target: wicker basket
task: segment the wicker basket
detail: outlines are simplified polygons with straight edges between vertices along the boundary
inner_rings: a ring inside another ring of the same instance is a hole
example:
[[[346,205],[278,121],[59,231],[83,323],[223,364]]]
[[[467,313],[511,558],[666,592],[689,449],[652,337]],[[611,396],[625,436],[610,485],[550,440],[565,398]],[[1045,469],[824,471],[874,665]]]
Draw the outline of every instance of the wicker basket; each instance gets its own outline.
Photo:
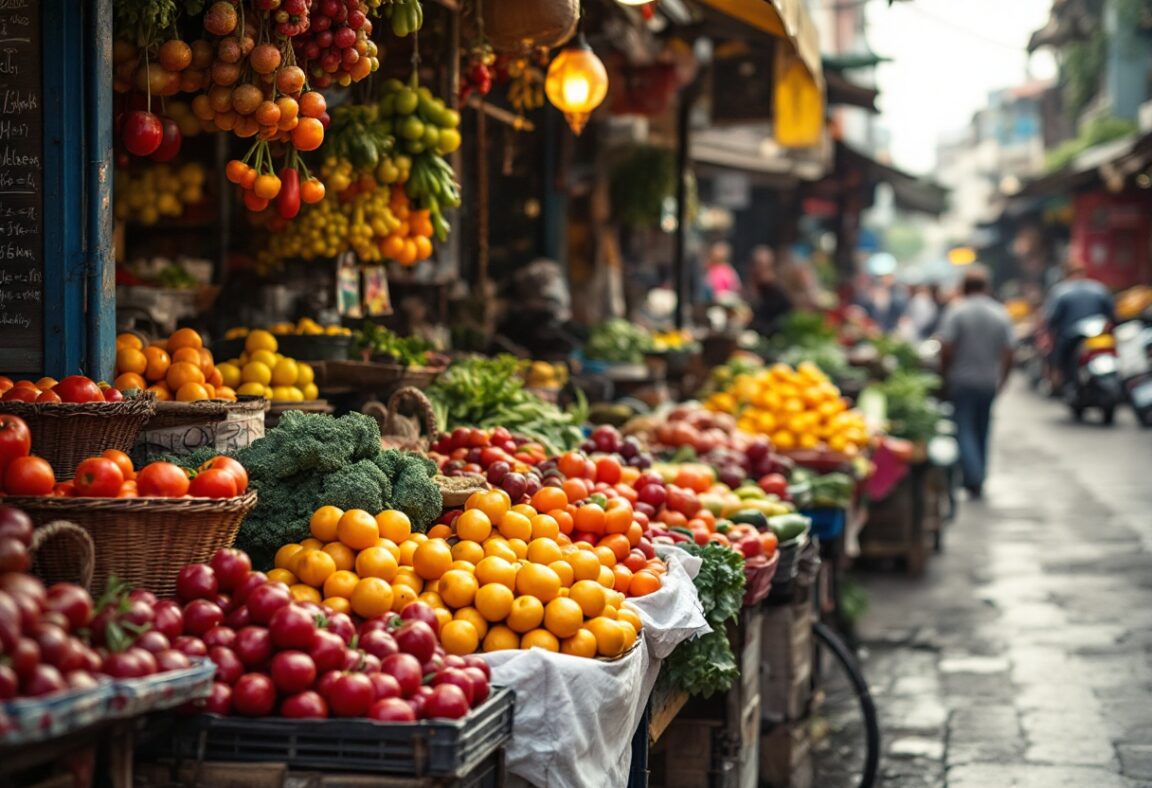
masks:
[[[395,391],[390,397],[386,406],[378,401],[370,401],[363,407],[362,412],[376,419],[380,427],[382,447],[426,452],[437,433],[436,420],[432,404],[423,392],[413,387],[404,387]],[[406,416],[400,412],[401,408],[414,405],[415,412],[414,416]]]
[[[525,53],[540,47],[552,48],[563,44],[575,34],[580,14],[579,0],[483,0],[482,4],[484,27],[483,32],[497,51],[518,54]]]
[[[32,558],[32,571],[48,584],[59,582],[71,582],[87,589],[91,585],[94,569],[95,547],[91,536],[87,531],[74,523],[63,520],[56,520],[36,529],[30,547]]]
[[[269,402],[261,397],[241,397],[237,401],[209,400],[190,402],[165,402],[157,403],[154,416],[147,422],[146,430],[165,429],[221,421],[231,413],[258,412],[262,413],[268,409]]]
[[[72,478],[79,463],[108,449],[130,451],[141,428],[152,418],[158,404],[151,394],[119,402],[111,403],[40,403],[6,402],[0,403],[0,415],[15,415],[26,422],[32,434],[32,453],[49,461],[58,480]]]
[[[375,393],[380,397],[389,397],[398,389],[407,386],[419,389],[427,388],[444,371],[445,367],[430,367],[404,366],[397,364],[357,361],[330,361],[325,363],[324,378],[324,386],[330,388],[350,388],[355,390]]]
[[[254,490],[242,496],[227,499],[175,498],[9,498],[6,503],[24,509],[38,526],[62,519],[76,523],[88,533],[97,547],[92,582],[93,593],[102,592],[110,577],[115,576],[132,586],[145,588],[161,596],[174,594],[176,575],[186,564],[206,561],[219,549],[233,544],[242,521],[258,501]],[[36,560],[46,566],[62,566],[75,550],[58,538],[44,543],[37,551]]]

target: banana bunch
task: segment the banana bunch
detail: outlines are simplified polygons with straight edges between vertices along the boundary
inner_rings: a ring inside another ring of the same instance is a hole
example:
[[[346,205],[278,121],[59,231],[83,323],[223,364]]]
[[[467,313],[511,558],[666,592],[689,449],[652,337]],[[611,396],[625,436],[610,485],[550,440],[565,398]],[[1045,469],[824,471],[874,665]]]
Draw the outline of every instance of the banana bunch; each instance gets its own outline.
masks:
[[[397,147],[406,153],[410,163],[408,176],[397,181],[405,183],[407,195],[418,206],[429,211],[435,236],[443,242],[451,228],[443,215],[443,209],[460,206],[460,195],[455,173],[444,157],[458,149],[461,143],[459,129],[459,113],[448,107],[427,88],[419,86],[414,73],[408,85],[396,80],[389,80],[384,86],[384,94],[378,106],[384,131],[395,136]]]
[[[389,21],[393,34],[399,37],[404,37],[421,29],[423,22],[423,10],[420,0],[384,0],[377,5],[382,11],[384,17]]]
[[[530,111],[544,106],[544,88],[545,76],[543,70],[535,66],[526,58],[517,58],[509,64],[507,71],[509,79],[507,90],[507,98],[512,107],[520,114],[526,114]]]

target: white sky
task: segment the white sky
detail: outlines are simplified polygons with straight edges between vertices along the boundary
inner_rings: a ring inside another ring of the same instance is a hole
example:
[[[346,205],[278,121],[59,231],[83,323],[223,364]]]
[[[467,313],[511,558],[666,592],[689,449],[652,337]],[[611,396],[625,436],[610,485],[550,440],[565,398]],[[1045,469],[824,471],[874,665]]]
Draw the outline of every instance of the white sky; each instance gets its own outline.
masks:
[[[894,164],[916,173],[929,173],[935,162],[935,144],[941,136],[964,127],[975,111],[985,105],[989,91],[1022,83],[1029,80],[1029,60],[1025,48],[1031,33],[1045,24],[1053,0],[913,0],[889,5],[883,0],[867,2],[868,41],[877,54],[893,58],[893,62],[880,65],[877,72],[882,125],[889,130]],[[1042,50],[1031,58],[1030,72],[1033,78],[1052,78],[1056,69],[1049,54]]]

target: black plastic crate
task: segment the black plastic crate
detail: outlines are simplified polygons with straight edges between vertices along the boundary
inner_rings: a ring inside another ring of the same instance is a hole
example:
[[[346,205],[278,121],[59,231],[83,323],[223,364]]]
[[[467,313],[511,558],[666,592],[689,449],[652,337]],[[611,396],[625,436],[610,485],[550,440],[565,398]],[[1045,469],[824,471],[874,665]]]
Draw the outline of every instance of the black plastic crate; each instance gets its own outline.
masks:
[[[155,755],[207,761],[260,762],[284,763],[293,768],[384,774],[417,777],[429,776],[459,778],[468,776],[511,738],[515,692],[506,688],[495,688],[492,697],[461,720],[426,720],[415,723],[382,723],[363,719],[291,720],[276,718],[251,719],[202,715],[177,724],[166,744],[170,750]]]

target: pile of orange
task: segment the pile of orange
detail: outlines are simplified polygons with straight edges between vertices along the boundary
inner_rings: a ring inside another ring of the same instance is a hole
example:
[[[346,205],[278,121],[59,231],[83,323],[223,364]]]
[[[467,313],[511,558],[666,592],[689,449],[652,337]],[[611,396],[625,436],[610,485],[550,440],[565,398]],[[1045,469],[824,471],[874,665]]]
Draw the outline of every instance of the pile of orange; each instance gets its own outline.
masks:
[[[116,341],[116,362],[114,387],[122,391],[136,389],[152,392],[158,401],[173,401],[188,402],[214,399],[236,401],[236,391],[225,385],[221,372],[217,369],[211,352],[206,348],[200,334],[188,327],[175,330],[166,340],[157,341],[147,346],[138,335],[130,333],[119,334]]]
[[[447,653],[460,654],[535,647],[582,657],[617,657],[632,647],[642,626],[640,616],[619,588],[622,567],[617,558],[623,545],[598,545],[570,539],[575,522],[562,489],[544,488],[530,504],[513,505],[502,490],[475,493],[452,525],[435,525],[427,534],[413,533],[409,519],[400,511],[384,511],[375,516],[363,511],[324,506],[314,512],[311,522],[312,538],[280,548],[268,579],[288,583],[296,600],[316,602],[366,618],[399,611],[417,599],[433,607],[440,621],[440,639]],[[643,592],[658,590],[662,578],[652,571],[653,585]]]

